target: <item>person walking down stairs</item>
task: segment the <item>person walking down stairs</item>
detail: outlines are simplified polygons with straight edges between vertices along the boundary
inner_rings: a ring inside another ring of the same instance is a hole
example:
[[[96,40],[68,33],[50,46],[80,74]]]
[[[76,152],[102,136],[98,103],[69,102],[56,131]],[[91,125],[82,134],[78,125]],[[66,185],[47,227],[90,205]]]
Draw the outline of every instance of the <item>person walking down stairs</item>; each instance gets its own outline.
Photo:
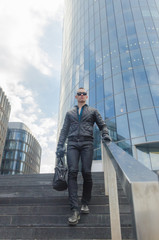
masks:
[[[78,105],[73,108],[67,112],[65,117],[63,126],[60,133],[56,153],[57,157],[64,157],[64,145],[67,137],[68,138],[67,151],[68,178],[68,188],[70,207],[72,211],[72,215],[68,219],[69,225],[76,225],[80,219],[80,214],[89,214],[89,202],[91,198],[92,184],[92,176],[91,171],[93,155],[93,126],[95,122],[101,132],[103,142],[104,141],[111,141],[107,127],[100,114],[97,109],[91,107],[86,104],[86,100],[88,99],[87,93],[84,88],[79,88],[75,97],[77,99]],[[81,158],[82,167],[83,185],[83,189],[81,203],[81,209],[79,208],[78,201],[78,193],[77,180],[78,172],[79,158]]]

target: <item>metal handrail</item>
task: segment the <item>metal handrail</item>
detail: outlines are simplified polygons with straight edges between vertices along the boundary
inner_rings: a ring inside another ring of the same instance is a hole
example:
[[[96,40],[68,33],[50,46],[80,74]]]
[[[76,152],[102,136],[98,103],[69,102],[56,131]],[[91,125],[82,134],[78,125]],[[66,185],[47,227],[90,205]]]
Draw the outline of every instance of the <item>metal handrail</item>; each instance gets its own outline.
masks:
[[[115,143],[111,142],[107,144],[105,143],[101,143],[102,149],[102,155],[104,172],[105,190],[105,194],[109,195],[110,211],[111,228],[112,240],[122,240],[121,233],[119,206],[118,200],[117,181],[116,176],[117,176],[124,191],[128,199],[132,206],[136,235],[137,240],[159,240],[159,187],[158,178],[156,174],[143,165],[138,161],[115,144]]]

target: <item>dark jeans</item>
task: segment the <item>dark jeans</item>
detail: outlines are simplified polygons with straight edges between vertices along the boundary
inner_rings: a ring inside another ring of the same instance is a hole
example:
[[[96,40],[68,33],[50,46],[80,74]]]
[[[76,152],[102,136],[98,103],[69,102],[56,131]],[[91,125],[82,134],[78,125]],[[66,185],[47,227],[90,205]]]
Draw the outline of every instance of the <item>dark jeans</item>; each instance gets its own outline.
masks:
[[[82,198],[81,200],[82,204],[88,204],[91,198],[92,182],[91,168],[92,164],[93,152],[93,142],[89,141],[78,141],[80,142],[73,141],[75,142],[70,141],[69,143],[68,141],[67,154],[68,174],[68,187],[69,197],[71,208],[72,209],[78,209],[78,191],[77,178],[79,167],[79,160],[81,156],[81,158],[83,182],[83,189]]]

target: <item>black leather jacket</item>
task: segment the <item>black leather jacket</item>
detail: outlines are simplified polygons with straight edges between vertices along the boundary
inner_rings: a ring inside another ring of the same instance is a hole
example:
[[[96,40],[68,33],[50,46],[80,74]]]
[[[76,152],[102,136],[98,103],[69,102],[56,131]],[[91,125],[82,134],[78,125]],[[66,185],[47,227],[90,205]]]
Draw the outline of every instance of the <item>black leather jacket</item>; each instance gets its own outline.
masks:
[[[99,128],[100,131],[102,131],[102,137],[106,137],[106,138],[110,139],[108,130],[106,126],[106,125],[97,109],[91,107],[86,104],[85,104],[83,108],[82,116],[80,122],[79,120],[77,112],[78,107],[76,106],[71,110],[67,112],[65,117],[63,126],[61,130],[57,147],[58,148],[63,146],[67,137],[68,137],[68,140],[84,139],[93,141],[93,126],[95,122]]]

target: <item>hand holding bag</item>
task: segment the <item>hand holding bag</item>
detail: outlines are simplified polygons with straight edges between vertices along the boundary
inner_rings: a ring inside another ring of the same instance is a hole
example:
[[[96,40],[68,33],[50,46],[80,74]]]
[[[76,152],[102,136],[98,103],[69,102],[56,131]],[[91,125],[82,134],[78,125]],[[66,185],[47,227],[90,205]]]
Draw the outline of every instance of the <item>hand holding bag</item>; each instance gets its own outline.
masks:
[[[66,179],[67,173],[67,168],[63,162],[61,157],[60,159],[59,157],[58,162],[58,163],[56,167],[55,166],[55,171],[53,179],[53,189],[57,190],[58,191],[62,191],[67,189],[67,183]]]

